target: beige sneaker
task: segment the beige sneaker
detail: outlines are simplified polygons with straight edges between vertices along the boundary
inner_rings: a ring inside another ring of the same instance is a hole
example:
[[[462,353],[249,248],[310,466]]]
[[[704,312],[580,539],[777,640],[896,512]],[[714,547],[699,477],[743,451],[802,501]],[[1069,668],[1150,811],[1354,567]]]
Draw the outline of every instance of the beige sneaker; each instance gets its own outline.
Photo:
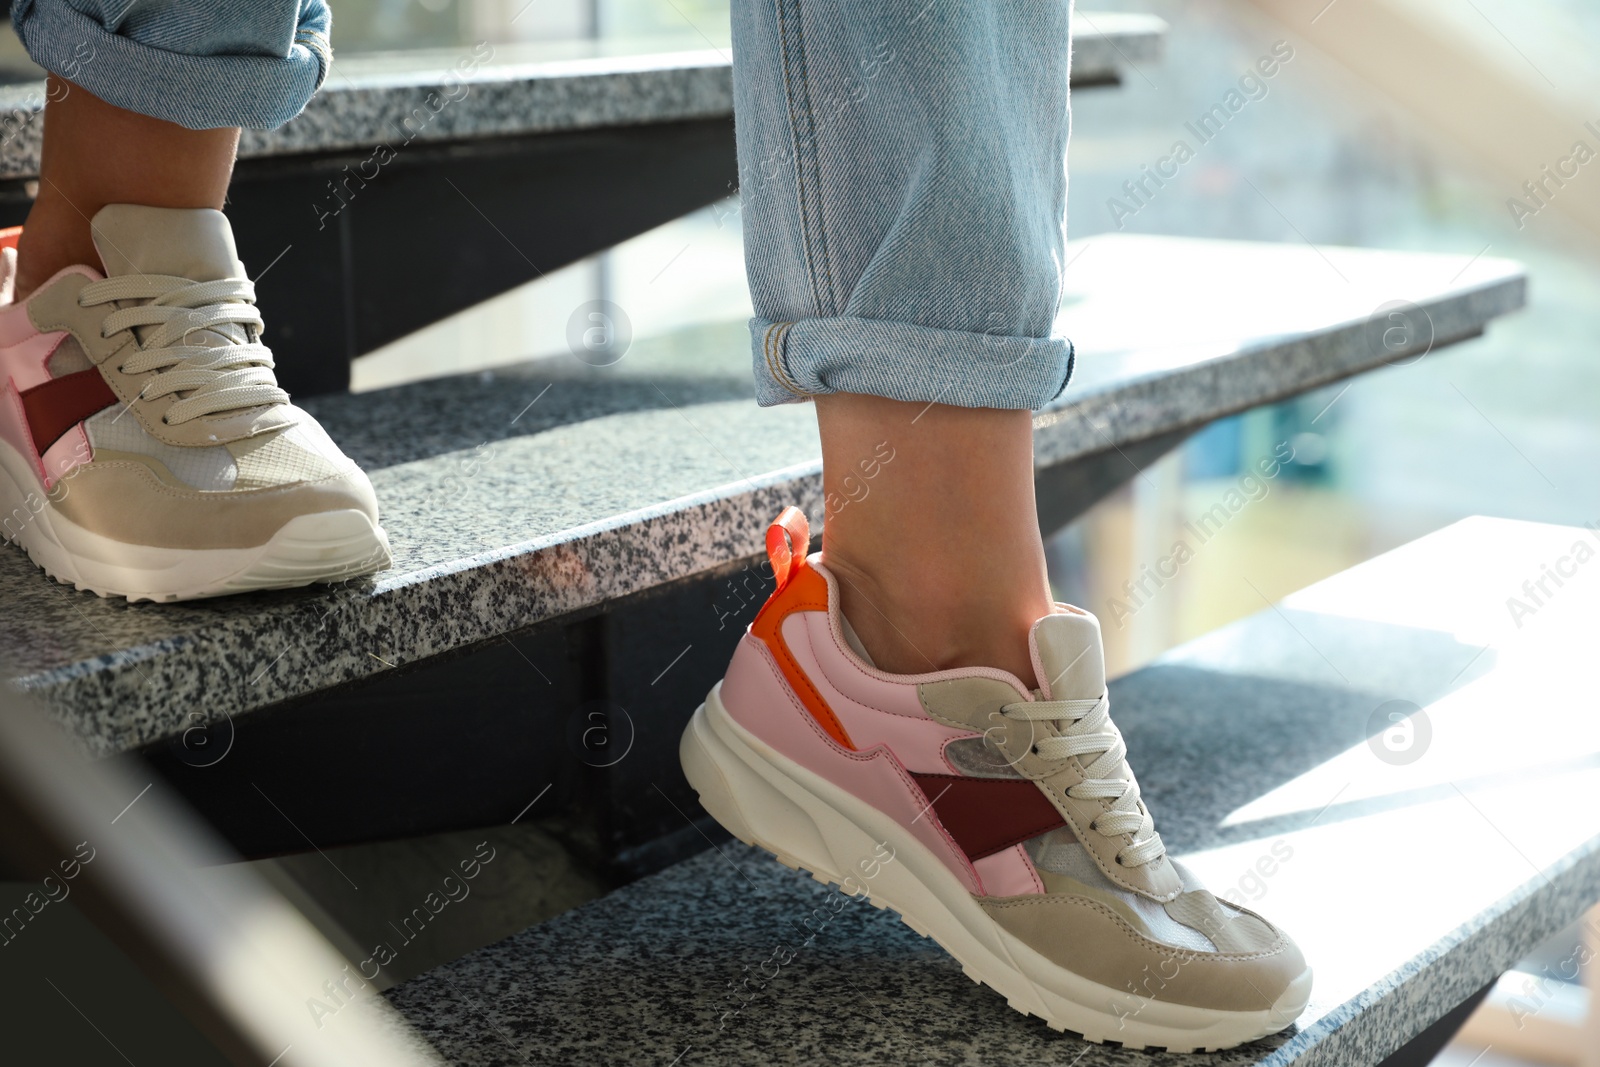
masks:
[[[1109,715],[1099,627],[1094,615],[1066,605],[1035,623],[1030,638],[1037,687],[998,669],[962,669],[918,675],[890,675],[872,665],[840,611],[836,581],[816,559],[805,559],[806,520],[792,507],[770,529],[767,543],[778,587],[742,639],[726,676],[695,714],[679,746],[684,770],[706,810],[736,836],[825,881],[899,912],[908,926],[943,945],[970,976],[1002,993],[1013,1007],[1093,1040],[1182,1051],[1230,1047],[1282,1030],[1305,1009],[1313,977],[1295,943],[1263,918],[1218,899],[1165,853]]]
[[[339,580],[385,568],[391,560],[371,484],[310,415],[292,405],[273,377],[271,352],[260,342],[263,323],[225,216],[217,211],[109,205],[96,214],[91,229],[108,277],[85,265],[65,268],[21,303],[13,301],[17,230],[0,237],[0,529],[50,575],[79,589],[136,600],[170,601]]]

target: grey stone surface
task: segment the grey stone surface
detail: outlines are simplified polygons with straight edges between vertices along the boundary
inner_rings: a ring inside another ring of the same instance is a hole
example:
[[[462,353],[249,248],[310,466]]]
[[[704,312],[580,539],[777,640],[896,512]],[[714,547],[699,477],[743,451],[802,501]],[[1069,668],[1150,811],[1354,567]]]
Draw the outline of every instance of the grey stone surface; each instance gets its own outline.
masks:
[[[337,60],[324,87],[300,115],[275,131],[246,130],[239,145],[241,158],[371,148],[383,145],[398,153],[411,144],[732,116],[731,54],[694,43],[688,51],[638,51],[651,41],[603,47],[587,44],[465,46],[457,49],[354,56]],[[1074,48],[1074,78],[1079,81],[1105,81],[1130,65],[1157,60],[1166,24],[1151,16],[1102,14],[1080,17]],[[0,179],[36,176],[43,129],[43,82],[0,87]]]
[[[852,901],[738,843],[723,846],[398,987],[390,999],[455,1064],[478,1066],[551,1063],[1142,1065],[1375,1065],[1600,899],[1600,733],[1587,658],[1600,634],[1600,564],[1589,560],[1532,614],[1513,621],[1505,599],[1582,545],[1600,545],[1594,531],[1473,518],[1327,580],[1111,683],[1111,703],[1160,833],[1214,891],[1262,912],[1294,934],[1317,974],[1311,1005],[1287,1034],[1203,1058],[1092,1045],[1017,1013],[892,915]],[[1403,732],[1385,716],[1391,700],[1422,709]],[[784,967],[771,962],[780,945],[794,951]]]
[[[724,116],[733,113],[728,54],[711,50],[550,57],[550,49],[499,44],[489,54],[483,47],[354,57],[337,60],[327,82],[299,116],[274,131],[246,130],[239,145],[242,158],[387,146],[399,153],[411,144]],[[0,179],[36,176],[42,136],[43,83],[22,83],[0,89]]]
[[[521,62],[513,46],[496,46],[510,57],[463,70],[460,65],[473,63],[474,49],[422,54],[409,69],[392,69],[379,58],[358,57],[344,61],[302,114],[276,131],[249,131],[240,141],[243,158],[387,144],[399,152],[409,143],[457,140],[726,116],[732,115],[732,90],[728,54],[714,50]]]
[[[97,754],[119,751],[179,733],[200,716],[234,715],[464,646],[762,551],[764,525],[788,502],[820,516],[820,451],[811,412],[803,404],[760,410],[753,403],[745,330],[734,325],[638,344],[615,367],[591,368],[566,355],[499,370],[306,403],[372,477],[395,550],[395,569],[345,585],[173,605],[108,602],[50,583],[15,549],[0,553],[0,664],[6,675],[32,691]],[[1078,342],[1077,379],[1057,404],[1036,418],[1037,463],[1046,468],[1301,392],[1396,357],[1373,338],[1394,325],[1371,311],[1391,298],[1407,298],[1414,322],[1431,321],[1435,347],[1475,331],[1523,301],[1521,268],[1499,259],[1109,235],[1071,245],[1059,331]]]

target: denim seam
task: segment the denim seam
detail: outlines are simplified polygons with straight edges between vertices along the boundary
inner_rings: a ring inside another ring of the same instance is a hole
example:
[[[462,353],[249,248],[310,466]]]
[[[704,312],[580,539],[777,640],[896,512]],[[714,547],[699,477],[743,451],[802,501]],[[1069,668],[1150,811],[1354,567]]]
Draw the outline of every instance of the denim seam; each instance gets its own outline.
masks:
[[[813,244],[821,244],[820,204],[814,209],[808,202],[809,184],[806,179],[802,143],[815,150],[814,116],[810,103],[809,83],[803,73],[799,79],[795,78],[790,43],[791,32],[787,26],[787,10],[792,9],[799,16],[798,4],[790,4],[783,0],[775,0],[776,21],[779,32],[786,95],[790,118],[796,200],[801,218],[801,234],[805,249],[807,271],[812,288],[814,314],[827,317],[834,309],[830,271],[825,303],[817,270],[818,257],[813,250]],[[805,89],[805,107],[796,112],[796,81]],[[817,233],[813,234],[812,219],[813,209],[819,215]],[[802,64],[804,60],[804,47],[802,41],[797,46]],[[807,125],[807,137],[801,138],[801,124]]]
[[[992,343],[997,335],[848,316],[785,321],[757,320],[752,331],[754,365],[758,378],[758,400],[765,406],[840,392],[883,396],[907,401],[948,403],[958,406],[1040,410],[1063,393],[1075,366],[1075,345],[1067,338],[1006,335],[1007,347],[1021,346],[1020,357],[997,363]],[[788,340],[799,326],[798,371],[788,365]]]
[[[777,363],[795,393],[803,398],[812,395],[802,387],[794,379],[787,365],[786,357],[787,353],[787,338],[795,323],[791,322],[785,324],[775,341],[775,354]]]
[[[773,331],[781,324],[778,323],[769,323],[762,336],[762,352],[769,374],[781,386],[787,387],[780,377],[773,363],[771,348],[771,339]]]
[[[773,361],[771,343],[773,333],[782,323],[771,323],[764,332],[762,343],[763,354],[769,374],[781,387],[789,388],[779,373]]]
[[[317,56],[319,64],[319,75],[313,92],[319,91],[325,83],[330,73],[333,59],[333,50],[330,38],[318,30],[300,29],[295,33],[294,42],[302,45]]]
[[[810,395],[796,385],[789,374],[781,353],[788,332],[794,324],[790,323],[773,323],[767,328],[763,340],[763,349],[769,371],[779,385],[798,396],[803,397]],[[779,335],[774,337],[775,330]]]

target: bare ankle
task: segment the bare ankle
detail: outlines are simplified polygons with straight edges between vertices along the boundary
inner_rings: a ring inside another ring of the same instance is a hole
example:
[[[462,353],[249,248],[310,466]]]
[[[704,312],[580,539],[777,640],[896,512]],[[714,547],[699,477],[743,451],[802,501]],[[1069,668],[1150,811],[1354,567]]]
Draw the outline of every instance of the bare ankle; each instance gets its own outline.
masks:
[[[1027,412],[909,403],[871,396],[833,394],[816,398],[822,440],[825,499],[831,502],[824,532],[824,558],[840,578],[843,610],[882,669],[903,674],[976,666],[999,667],[1031,681],[1032,673],[1027,637],[1029,626],[1052,609],[1034,498],[1031,418]]]
[[[117,107],[95,97],[85,89],[50,76],[40,166],[40,194],[29,213],[18,248],[17,299],[25,297],[61,269],[78,264],[101,265],[90,232],[90,220],[106,204],[120,203],[179,208],[223,207],[240,130],[236,128],[193,130]]]
[[[43,192],[31,211],[17,245],[17,273],[13,299],[20,302],[64,268],[82,264],[101,269],[101,263],[93,242],[88,223],[56,198]]]
[[[1031,686],[1033,673],[1027,639],[1029,626],[1052,607],[1047,597],[1007,596],[920,580],[882,580],[838,551],[824,554],[824,564],[838,581],[841,609],[877,668],[893,674],[914,674],[966,667],[992,667],[1010,671]]]

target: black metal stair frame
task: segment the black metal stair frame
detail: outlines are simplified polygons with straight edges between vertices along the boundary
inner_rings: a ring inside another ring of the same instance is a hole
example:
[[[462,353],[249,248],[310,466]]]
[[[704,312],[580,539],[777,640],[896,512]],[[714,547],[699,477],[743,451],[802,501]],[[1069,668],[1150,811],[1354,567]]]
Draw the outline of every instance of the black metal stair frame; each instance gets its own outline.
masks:
[[[270,326],[284,386],[299,396],[348,389],[350,360],[388,342],[728,196],[736,187],[732,120],[721,118],[403,147],[381,168],[364,167],[371,154],[351,153],[310,159],[268,158],[240,162],[227,207],[245,262],[273,267],[258,286],[259,300],[273,311]]]

